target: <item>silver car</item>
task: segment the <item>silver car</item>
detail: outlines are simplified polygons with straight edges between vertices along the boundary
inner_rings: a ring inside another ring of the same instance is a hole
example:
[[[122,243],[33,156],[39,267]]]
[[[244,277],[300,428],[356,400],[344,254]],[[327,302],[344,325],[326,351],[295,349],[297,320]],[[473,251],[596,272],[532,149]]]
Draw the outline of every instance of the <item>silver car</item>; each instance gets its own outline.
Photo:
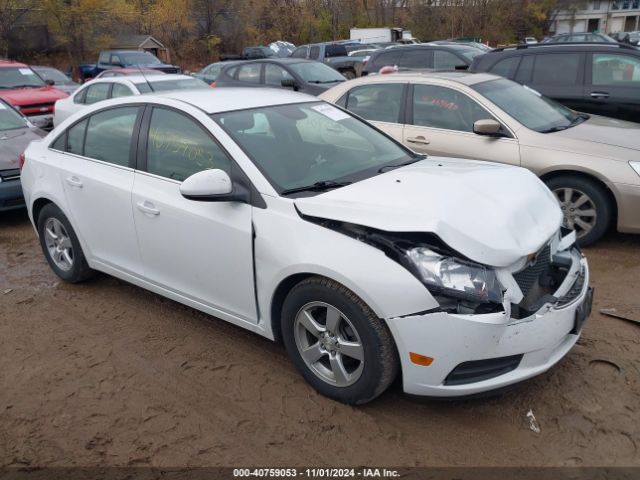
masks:
[[[387,133],[419,152],[435,155],[479,159],[522,166],[535,172],[556,195],[563,212],[565,226],[574,229],[582,245],[593,243],[603,236],[613,223],[620,232],[640,233],[640,124],[575,112],[547,98],[527,87],[494,75],[463,72],[413,72],[369,76],[340,84],[320,96],[324,100],[333,102],[370,121]]]
[[[19,157],[32,140],[40,139],[45,133],[31,124],[28,120],[0,98],[0,212],[24,207],[24,201],[20,181]]]

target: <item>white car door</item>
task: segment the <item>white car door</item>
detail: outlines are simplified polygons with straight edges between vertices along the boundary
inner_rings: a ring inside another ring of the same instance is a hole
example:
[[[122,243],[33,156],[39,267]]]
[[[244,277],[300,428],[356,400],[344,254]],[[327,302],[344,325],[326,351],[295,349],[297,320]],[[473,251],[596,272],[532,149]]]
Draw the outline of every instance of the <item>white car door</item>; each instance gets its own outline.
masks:
[[[412,86],[413,94],[403,132],[403,143],[416,151],[433,155],[484,160],[520,166],[520,155],[518,139],[503,126],[510,137],[497,138],[473,134],[473,125],[475,121],[483,119],[497,119],[476,101],[458,90],[438,85],[416,84]]]
[[[98,262],[103,266],[134,274],[141,274],[141,265],[131,206],[131,194],[134,177],[132,165],[132,153],[135,149],[134,140],[138,122],[141,118],[141,107],[115,107],[100,111],[72,126],[66,132],[66,141],[56,143],[64,146],[65,153],[57,153],[61,157],[58,163],[62,176],[62,181],[73,226],[84,241],[85,253],[91,262]]]
[[[182,181],[193,174],[206,169],[219,168],[229,172],[233,161],[199,122],[185,114],[166,108],[156,106],[148,111],[148,140],[141,136],[138,170],[135,175],[132,205],[146,278],[153,283],[197,302],[254,323],[257,319],[254,288],[253,263],[252,206],[239,202],[212,202],[188,200],[182,196],[179,189]]]

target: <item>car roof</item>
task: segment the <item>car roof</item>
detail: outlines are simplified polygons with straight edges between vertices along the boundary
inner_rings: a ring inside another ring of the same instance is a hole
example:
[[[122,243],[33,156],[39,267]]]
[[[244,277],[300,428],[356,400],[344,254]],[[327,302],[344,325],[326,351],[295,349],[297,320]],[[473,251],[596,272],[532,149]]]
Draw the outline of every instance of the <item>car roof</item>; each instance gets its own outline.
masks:
[[[25,64],[8,60],[0,60],[0,68],[8,68],[23,67],[23,68],[30,67],[26,64]]]
[[[465,71],[431,71],[424,70],[420,71],[400,71],[395,73],[370,75],[349,81],[348,84],[363,84],[377,82],[384,82],[394,78],[394,81],[418,82],[425,79],[441,79],[468,86],[492,80],[503,79],[503,77],[488,73],[476,73]]]
[[[597,49],[601,48],[610,49],[621,49],[635,51],[639,50],[630,45],[607,42],[562,42],[560,43],[541,43],[530,45],[520,45],[497,48],[486,53],[488,54],[504,52],[512,52],[526,50],[538,51],[544,49],[559,49],[563,48],[578,49]]]
[[[288,90],[280,89],[240,87],[227,87],[207,90],[185,90],[162,93],[145,96],[145,100],[149,101],[155,97],[177,100],[191,105],[204,111],[208,114],[288,104],[320,101],[317,97]]]
[[[119,82],[131,82],[135,83],[140,82],[144,83],[148,81],[155,82],[169,81],[179,79],[193,79],[195,78],[189,75],[176,74],[154,75],[144,76],[146,75],[137,74],[139,75],[126,75],[111,77],[100,77],[86,83],[107,83],[116,81]]]
[[[247,63],[280,63],[284,64],[307,63],[320,63],[316,61],[301,58],[283,57],[268,57],[270,58],[248,59],[250,60],[235,61],[234,63],[238,64]]]

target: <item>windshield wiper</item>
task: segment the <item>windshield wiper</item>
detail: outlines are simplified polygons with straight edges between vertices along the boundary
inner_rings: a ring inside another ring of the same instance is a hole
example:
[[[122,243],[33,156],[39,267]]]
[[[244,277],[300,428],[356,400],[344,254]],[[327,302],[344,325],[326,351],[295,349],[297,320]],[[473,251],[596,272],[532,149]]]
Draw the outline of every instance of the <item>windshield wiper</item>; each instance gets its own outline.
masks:
[[[308,81],[308,83],[318,84],[335,83],[345,81],[345,80],[340,79],[337,79],[333,80],[326,80],[322,81],[320,80],[316,80]]]
[[[393,165],[386,165],[382,167],[378,170],[378,173],[383,173],[390,170],[402,167],[416,163],[427,158],[427,156],[425,155],[420,155],[402,163]]]
[[[4,87],[8,89],[23,88],[39,88],[42,86],[36,85],[29,85],[25,84],[23,85],[16,85],[9,87]]]
[[[587,114],[578,114],[568,125],[564,126],[557,126],[546,129],[539,132],[541,133],[551,133],[565,130],[573,127],[585,121],[591,117]]]
[[[335,188],[338,188],[349,185],[353,182],[320,181],[311,185],[286,189],[279,193],[283,196],[295,193],[309,191],[324,191]]]

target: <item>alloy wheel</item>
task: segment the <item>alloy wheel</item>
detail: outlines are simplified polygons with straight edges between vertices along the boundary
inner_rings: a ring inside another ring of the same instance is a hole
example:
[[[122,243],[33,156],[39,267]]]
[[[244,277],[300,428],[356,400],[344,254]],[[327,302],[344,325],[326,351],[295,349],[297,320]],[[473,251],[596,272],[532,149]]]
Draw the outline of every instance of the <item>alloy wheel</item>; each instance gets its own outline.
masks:
[[[294,326],[294,334],[295,342],[301,357],[309,369],[318,377],[324,381],[339,387],[346,387],[355,384],[362,374],[364,363],[364,349],[361,339],[352,322],[341,312],[333,306],[323,302],[312,302],[303,306],[296,315]]]
[[[57,218],[50,218],[46,221],[44,230],[45,238],[45,243],[49,254],[52,260],[57,267],[64,271],[70,271],[73,267],[74,258],[71,240],[64,226]]]
[[[576,231],[577,238],[581,238],[587,235],[592,231],[596,224],[597,218],[597,213],[594,201],[585,193],[577,189],[565,187],[556,189],[553,191],[559,203],[563,216],[563,225]]]

